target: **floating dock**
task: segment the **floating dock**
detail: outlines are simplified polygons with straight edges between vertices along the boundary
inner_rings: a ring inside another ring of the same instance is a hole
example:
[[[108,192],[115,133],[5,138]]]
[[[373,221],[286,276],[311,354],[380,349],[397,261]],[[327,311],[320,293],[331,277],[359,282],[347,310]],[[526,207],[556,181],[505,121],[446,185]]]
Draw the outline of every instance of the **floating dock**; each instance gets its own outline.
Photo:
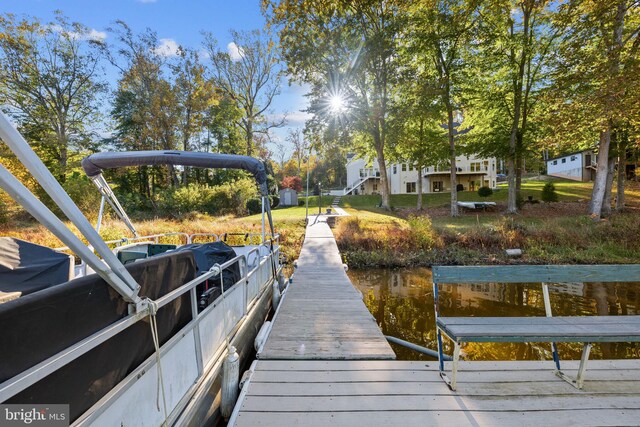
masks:
[[[279,307],[266,343],[253,363],[229,424],[235,426],[419,426],[441,425],[470,426],[570,426],[640,425],[640,360],[591,360],[583,390],[578,390],[555,375],[553,361],[481,362],[461,362],[457,391],[451,391],[439,376],[437,361],[397,361],[391,348],[344,271],[341,258],[331,230],[321,216],[310,222],[294,277]],[[579,362],[565,361],[562,366],[564,373],[575,375]]]

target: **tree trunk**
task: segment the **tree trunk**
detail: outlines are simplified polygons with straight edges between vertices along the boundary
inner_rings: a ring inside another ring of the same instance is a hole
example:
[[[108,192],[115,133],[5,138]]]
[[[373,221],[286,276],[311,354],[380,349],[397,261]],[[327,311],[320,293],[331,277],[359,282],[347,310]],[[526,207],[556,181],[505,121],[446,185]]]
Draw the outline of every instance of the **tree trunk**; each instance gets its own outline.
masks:
[[[600,219],[607,185],[608,160],[611,137],[611,124],[608,122],[606,129],[601,132],[598,148],[596,171],[596,176],[594,182],[591,201],[589,209],[589,214],[596,219]]]
[[[382,208],[389,210],[391,206],[390,205],[390,199],[389,195],[390,191],[388,183],[386,166],[386,162],[382,146],[376,142],[376,150],[380,172],[381,189],[382,201]]]
[[[417,169],[418,167],[417,174],[417,209],[422,211],[423,207],[423,186],[421,172],[422,174],[422,166],[418,164]]]
[[[64,183],[66,180],[66,175],[68,160],[68,148],[65,134],[62,132],[58,134],[59,155],[58,164],[59,169],[58,172],[58,179],[60,183]]]
[[[618,212],[624,211],[625,201],[625,191],[626,169],[626,134],[625,137],[618,138],[618,162],[617,185],[616,210]]]
[[[601,211],[601,216],[606,217],[610,216],[612,211],[612,190],[614,178],[615,164],[615,157],[611,156],[608,160],[606,180],[606,186]]]
[[[448,131],[449,149],[451,167],[450,168],[451,194],[450,202],[451,204],[450,208],[452,217],[456,217],[459,215],[457,201],[458,203],[457,192],[457,175],[456,152],[454,132],[455,131],[454,126],[453,109],[449,100],[447,98]]]
[[[246,134],[246,138],[247,156],[252,156],[253,148],[253,126],[252,119],[249,118],[247,121]]]
[[[518,131],[516,137],[516,184],[515,182],[516,188],[516,198],[520,194],[521,190],[522,177],[523,169],[523,136],[521,131]]]

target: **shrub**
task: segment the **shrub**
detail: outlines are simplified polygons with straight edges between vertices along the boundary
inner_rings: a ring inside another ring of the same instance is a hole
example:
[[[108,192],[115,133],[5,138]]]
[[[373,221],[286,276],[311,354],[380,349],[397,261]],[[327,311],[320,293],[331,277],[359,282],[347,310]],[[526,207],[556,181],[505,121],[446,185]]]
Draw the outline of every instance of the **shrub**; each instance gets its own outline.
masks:
[[[542,201],[547,202],[557,202],[558,200],[558,195],[556,192],[554,184],[551,182],[547,182],[544,186],[542,191],[541,196]]]
[[[298,192],[302,191],[302,182],[300,177],[296,176],[285,176],[280,184],[281,188],[290,188]]]
[[[274,208],[278,206],[280,201],[279,196],[275,195],[271,195],[270,197],[269,195],[271,209],[272,208]]]
[[[492,195],[493,194],[493,190],[489,187],[485,186],[483,186],[478,189],[478,192],[477,192],[480,197],[488,197]]]
[[[246,204],[246,208],[248,212],[250,215],[261,213],[262,206],[261,204],[261,200],[259,199],[249,199]]]
[[[7,207],[4,201],[0,197],[0,224],[4,224],[8,222],[8,216]]]
[[[161,199],[161,207],[166,211],[175,215],[183,215],[192,212],[197,212],[215,214],[226,214],[245,215],[247,208],[247,203],[250,199],[254,199],[258,194],[254,181],[247,178],[243,178],[238,180],[226,183],[216,186],[193,184],[173,190],[168,191]]]
[[[298,206],[303,207],[301,206],[306,206],[306,200],[304,199],[299,199],[298,202]]]
[[[427,216],[409,216],[407,220],[412,232],[414,238],[417,244],[424,249],[431,249],[434,245],[437,239],[432,224],[431,219]]]

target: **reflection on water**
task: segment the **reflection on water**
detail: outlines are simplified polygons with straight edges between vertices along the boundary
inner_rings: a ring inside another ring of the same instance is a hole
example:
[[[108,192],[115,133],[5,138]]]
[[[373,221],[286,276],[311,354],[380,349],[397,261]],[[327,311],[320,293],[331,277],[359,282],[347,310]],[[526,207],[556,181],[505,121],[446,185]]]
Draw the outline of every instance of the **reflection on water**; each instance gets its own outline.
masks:
[[[355,286],[362,291],[366,305],[377,320],[384,334],[393,336],[437,350],[431,274],[430,269],[416,268],[399,270],[370,269],[365,271],[350,270],[348,274]],[[474,285],[440,285],[440,309],[443,316],[545,316],[541,284],[478,284]],[[617,284],[609,283],[571,283],[549,286],[553,315],[629,315],[640,314],[640,284],[634,283]],[[469,343],[462,347],[463,356],[468,360],[522,360],[551,359],[550,343]],[[593,345],[591,359],[640,358],[640,343],[602,343]],[[582,343],[558,343],[560,357],[566,359],[580,359]],[[430,358],[416,352],[394,345],[398,360],[417,360]],[[448,342],[444,347],[447,354],[452,354],[452,347]]]

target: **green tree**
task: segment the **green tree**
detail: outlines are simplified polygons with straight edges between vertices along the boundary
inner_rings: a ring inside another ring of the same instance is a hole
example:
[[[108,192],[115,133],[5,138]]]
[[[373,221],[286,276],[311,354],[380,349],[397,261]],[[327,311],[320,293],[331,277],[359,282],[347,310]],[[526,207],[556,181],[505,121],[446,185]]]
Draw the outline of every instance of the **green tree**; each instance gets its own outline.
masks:
[[[444,114],[449,152],[451,191],[450,216],[458,216],[457,191],[456,141],[461,120],[460,114],[463,105],[461,89],[469,77],[466,73],[465,52],[474,36],[472,31],[476,25],[478,17],[478,0],[429,0],[412,5],[411,36],[410,41],[423,75],[435,82],[437,104]]]
[[[246,154],[252,156],[256,150],[256,146],[263,143],[259,135],[267,135],[271,128],[283,126],[284,120],[272,121],[268,120],[267,115],[275,97],[280,93],[280,73],[278,69],[278,59],[274,44],[269,37],[257,30],[249,32],[230,31],[233,41],[228,47],[228,51],[221,51],[216,40],[211,33],[205,34],[205,48],[211,57],[213,77],[216,85],[224,92],[225,96],[234,101],[242,113],[237,125],[243,130],[246,146]]]
[[[557,70],[556,113],[565,127],[585,129],[584,133],[598,140],[598,158],[596,174],[589,211],[595,219],[609,213],[611,209],[610,197],[612,184],[615,149],[618,148],[618,156],[627,150],[616,145],[625,139],[622,134],[627,123],[633,123],[638,118],[639,110],[640,66],[638,56],[640,48],[640,5],[635,0],[571,0],[559,8],[555,22],[564,35],[559,52]],[[623,193],[618,200],[624,200]]]
[[[469,124],[475,128],[471,139],[480,140],[480,150],[486,154],[507,158],[508,180],[508,213],[517,213],[517,196],[520,190],[523,160],[527,146],[532,145],[531,121],[536,118],[535,114],[542,93],[549,84],[551,58],[557,46],[558,31],[551,27],[553,1],[544,0],[498,0],[484,3],[480,9],[481,17],[479,36],[470,53],[476,76],[469,87],[468,94],[471,99],[469,111]]]
[[[377,158],[381,177],[382,207],[390,208],[389,190],[385,149],[388,135],[388,118],[390,105],[394,102],[394,90],[399,70],[396,64],[398,49],[398,37],[406,15],[406,1],[400,0],[382,1],[357,1],[332,0],[327,2],[302,2],[295,0],[263,1],[263,6],[271,24],[279,28],[280,46],[290,74],[297,80],[311,84],[312,111],[319,117],[350,128],[361,135],[362,139]]]
[[[71,22],[58,11],[53,22],[45,24],[34,18],[18,18],[11,14],[0,15],[0,104],[4,104],[8,113],[13,116],[29,139],[39,146],[49,166],[54,168],[59,181],[65,181],[71,151],[89,147],[94,137],[92,124],[96,122],[106,85],[102,80],[101,51],[95,48],[104,43],[99,34],[76,22]]]

